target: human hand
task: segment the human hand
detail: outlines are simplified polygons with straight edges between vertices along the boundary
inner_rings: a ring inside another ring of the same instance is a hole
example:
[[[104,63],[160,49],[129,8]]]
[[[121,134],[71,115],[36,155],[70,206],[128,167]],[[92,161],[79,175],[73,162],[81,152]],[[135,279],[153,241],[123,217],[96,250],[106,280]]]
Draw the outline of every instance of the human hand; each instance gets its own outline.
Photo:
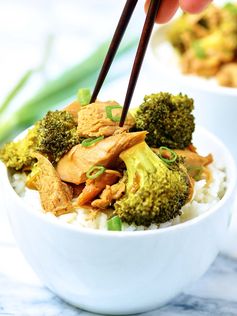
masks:
[[[184,11],[186,12],[193,13],[198,13],[200,12],[207,7],[207,5],[213,0],[162,0],[162,1],[156,20],[157,23],[165,23],[169,21],[173,16],[179,7]],[[146,0],[145,5],[145,11],[147,11],[149,6],[150,0]]]

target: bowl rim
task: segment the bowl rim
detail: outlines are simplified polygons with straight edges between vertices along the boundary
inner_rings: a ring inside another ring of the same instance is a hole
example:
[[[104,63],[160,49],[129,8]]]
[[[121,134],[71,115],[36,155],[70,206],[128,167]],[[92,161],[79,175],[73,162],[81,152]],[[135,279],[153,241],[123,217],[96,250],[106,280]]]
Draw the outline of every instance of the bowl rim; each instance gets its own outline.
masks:
[[[229,96],[233,97],[233,96],[237,97],[237,88],[233,87],[227,87],[219,85],[215,86],[210,86],[205,78],[201,76],[184,74],[183,75],[179,67],[179,74],[171,74],[171,76],[167,76],[167,72],[165,70],[163,73],[168,78],[172,78],[173,81],[179,81],[179,84],[182,84],[195,90],[203,91],[209,93],[214,93],[220,95]],[[161,65],[157,59],[155,51],[157,44],[156,44],[158,36],[165,36],[165,32],[171,27],[175,20],[167,25],[160,25],[156,28],[152,34],[149,48],[148,52],[149,56],[148,60],[151,60],[151,64],[156,67]],[[202,85],[196,85],[198,84],[191,79],[194,77],[203,80]],[[164,39],[159,42],[169,42]],[[175,49],[173,49],[175,54]]]
[[[237,181],[237,171],[234,159],[228,148],[224,144],[221,140],[202,126],[196,126],[196,131],[203,133],[211,140],[221,149],[225,158],[225,166],[229,172],[227,170],[229,177],[228,186],[224,195],[223,198],[208,210],[194,218],[172,226],[166,227],[162,227],[158,229],[141,231],[111,231],[87,228],[82,228],[63,221],[56,221],[55,219],[45,215],[45,213],[37,211],[33,211],[31,206],[26,203],[16,192],[9,181],[8,175],[8,171],[5,165],[0,160],[0,176],[3,181],[5,195],[7,191],[11,198],[16,200],[17,204],[20,204],[22,209],[31,215],[44,222],[49,225],[52,225],[67,230],[81,234],[107,237],[107,236],[121,238],[134,236],[133,238],[141,236],[145,236],[158,235],[175,231],[179,231],[188,227],[193,226],[203,221],[222,208],[222,207],[231,197],[235,190]],[[233,210],[234,202],[230,209]],[[9,213],[8,209],[6,213]]]

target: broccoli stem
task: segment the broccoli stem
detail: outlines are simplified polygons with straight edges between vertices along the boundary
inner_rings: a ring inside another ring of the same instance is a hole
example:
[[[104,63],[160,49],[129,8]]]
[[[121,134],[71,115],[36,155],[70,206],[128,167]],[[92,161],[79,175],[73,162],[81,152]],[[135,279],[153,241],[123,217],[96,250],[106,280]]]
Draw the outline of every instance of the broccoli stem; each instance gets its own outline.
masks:
[[[148,172],[148,173],[152,173],[156,171],[156,167],[159,162],[158,163],[157,155],[153,152],[150,149],[145,142],[142,142],[132,147],[125,151],[120,154],[120,158],[125,162],[127,170],[128,176],[128,181],[127,186],[129,190],[134,184],[134,177],[139,174],[139,178],[142,183],[146,182],[145,181],[145,178],[147,174],[144,170]],[[164,164],[161,161],[160,164]]]

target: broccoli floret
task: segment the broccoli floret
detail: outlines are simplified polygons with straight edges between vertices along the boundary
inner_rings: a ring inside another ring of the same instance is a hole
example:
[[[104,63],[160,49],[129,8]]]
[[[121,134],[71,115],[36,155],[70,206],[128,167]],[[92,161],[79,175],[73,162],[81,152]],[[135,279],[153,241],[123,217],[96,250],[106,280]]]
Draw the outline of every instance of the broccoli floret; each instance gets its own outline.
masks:
[[[114,204],[115,212],[123,221],[130,224],[134,222],[135,224],[148,226],[152,223],[160,224],[167,221],[181,214],[180,210],[184,204],[189,200],[191,185],[185,168],[178,161],[175,168],[171,168],[156,155],[148,146],[144,141],[121,153],[120,157],[126,164],[128,179],[126,185],[126,191],[124,196]]]
[[[12,168],[16,170],[26,169],[30,169],[33,165],[35,163],[36,159],[32,157],[31,153],[35,150],[36,146],[37,138],[37,127],[36,125],[31,129],[29,130],[26,136],[22,139],[18,141],[5,144],[0,150],[0,159],[4,162],[7,167]]]
[[[39,121],[38,134],[39,137],[37,147],[37,151],[38,151],[47,156],[49,160],[53,163],[59,161],[59,159],[75,145],[79,143],[80,140],[77,131],[77,124],[74,120],[71,114],[65,111],[49,111],[43,119]]]
[[[174,95],[165,92],[161,92],[156,94],[152,94],[144,97],[144,101],[140,106],[135,114],[136,130],[146,130],[148,133],[146,140],[149,146],[154,147],[166,146],[170,148],[177,148],[182,149],[188,146],[192,140],[192,134],[195,128],[194,117],[191,112],[194,110],[193,99],[189,98],[185,95],[180,94]]]
[[[77,125],[71,114],[65,111],[57,111],[51,112],[50,110],[43,119],[36,123],[34,126],[23,139],[15,142],[11,142],[5,145],[0,150],[0,158],[6,165],[8,167],[14,168],[15,170],[30,169],[35,161],[35,157],[32,157],[32,153],[38,151],[44,155],[53,163],[57,162],[61,157],[80,141],[77,131]]]

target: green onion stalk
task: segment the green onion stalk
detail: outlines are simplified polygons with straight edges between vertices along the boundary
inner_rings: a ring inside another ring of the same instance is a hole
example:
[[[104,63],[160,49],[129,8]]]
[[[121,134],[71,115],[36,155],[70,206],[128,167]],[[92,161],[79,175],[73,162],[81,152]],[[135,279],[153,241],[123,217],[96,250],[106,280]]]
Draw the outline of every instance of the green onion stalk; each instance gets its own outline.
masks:
[[[32,125],[44,115],[48,110],[59,106],[77,94],[78,88],[83,87],[90,87],[94,85],[106,53],[109,43],[107,42],[103,44],[93,53],[86,59],[77,65],[66,71],[57,78],[46,83],[34,96],[19,107],[9,118],[2,116],[0,123],[0,144],[4,143],[15,136],[26,128]],[[130,52],[135,46],[137,42],[137,38],[129,41],[124,45],[121,48],[118,52],[117,57],[118,60],[122,58],[125,54]],[[112,80],[116,78],[115,76],[109,78]],[[19,87],[17,91],[19,93]]]
[[[5,111],[10,103],[18,94],[24,87],[27,84],[34,72],[33,68],[25,72],[17,83],[6,97],[2,104],[0,106],[0,116]]]

